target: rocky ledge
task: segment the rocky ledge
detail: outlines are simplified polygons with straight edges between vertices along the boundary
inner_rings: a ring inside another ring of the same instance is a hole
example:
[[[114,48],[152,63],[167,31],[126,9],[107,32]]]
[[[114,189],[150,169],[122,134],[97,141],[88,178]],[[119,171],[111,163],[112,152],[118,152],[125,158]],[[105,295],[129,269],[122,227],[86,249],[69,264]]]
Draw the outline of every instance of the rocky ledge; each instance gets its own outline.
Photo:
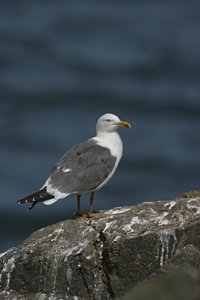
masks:
[[[17,300],[52,300],[65,299],[74,300],[93,299],[97,300],[106,299],[115,299],[122,296],[127,291],[152,278],[162,273],[186,264],[195,268],[200,269],[200,191],[194,191],[180,195],[175,200],[169,201],[148,202],[128,207],[120,207],[105,211],[99,215],[92,218],[75,217],[43,228],[35,232],[17,247],[8,250],[0,255],[0,299]],[[120,299],[129,299],[125,295]]]

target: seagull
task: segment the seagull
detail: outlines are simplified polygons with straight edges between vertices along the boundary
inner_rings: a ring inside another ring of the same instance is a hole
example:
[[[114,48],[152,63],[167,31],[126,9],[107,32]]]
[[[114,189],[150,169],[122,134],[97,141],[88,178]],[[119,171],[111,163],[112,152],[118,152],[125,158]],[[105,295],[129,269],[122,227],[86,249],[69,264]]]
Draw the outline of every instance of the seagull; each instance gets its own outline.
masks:
[[[50,176],[40,190],[16,202],[19,204],[28,203],[32,203],[29,209],[29,211],[38,203],[42,202],[47,205],[51,205],[58,200],[66,197],[71,194],[77,194],[78,209],[77,214],[82,216],[93,217],[92,209],[94,197],[94,192],[102,188],[112,177],[116,170],[123,153],[123,144],[117,129],[120,127],[132,128],[128,122],[121,121],[116,115],[110,113],[106,113],[98,119],[96,126],[96,136],[74,146],[67,152],[61,158],[53,168]],[[80,200],[81,194],[91,192],[90,201],[90,205],[89,212],[85,213],[80,208]]]

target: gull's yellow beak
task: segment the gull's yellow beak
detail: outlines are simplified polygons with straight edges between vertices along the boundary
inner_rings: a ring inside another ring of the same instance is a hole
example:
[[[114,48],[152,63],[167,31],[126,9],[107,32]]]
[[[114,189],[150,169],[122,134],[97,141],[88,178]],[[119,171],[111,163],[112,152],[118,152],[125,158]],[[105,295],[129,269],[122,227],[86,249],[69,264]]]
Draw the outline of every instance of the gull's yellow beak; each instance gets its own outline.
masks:
[[[121,127],[131,128],[131,126],[128,122],[122,121],[119,122],[115,125],[117,125]]]

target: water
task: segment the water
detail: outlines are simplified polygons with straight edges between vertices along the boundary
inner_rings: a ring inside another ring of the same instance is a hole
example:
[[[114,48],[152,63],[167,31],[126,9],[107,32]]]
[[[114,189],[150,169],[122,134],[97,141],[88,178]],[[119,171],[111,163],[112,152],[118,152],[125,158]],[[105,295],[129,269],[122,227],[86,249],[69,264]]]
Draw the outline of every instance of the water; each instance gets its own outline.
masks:
[[[124,142],[124,154],[118,169],[111,181],[101,190],[95,193],[94,209],[97,210],[126,205],[132,205],[145,201],[173,199],[182,192],[200,188],[199,177],[200,73],[200,6],[198,1],[81,1],[68,2],[60,1],[21,1],[17,4],[13,1],[3,1],[0,13],[0,34],[1,38],[0,55],[0,153],[1,157],[0,176],[0,213],[1,227],[0,252],[18,244],[35,230],[61,220],[70,218],[76,210],[76,199],[75,194],[50,206],[37,205],[31,212],[27,212],[27,206],[16,206],[16,200],[36,191],[42,186],[49,174],[50,169],[65,152],[75,144],[95,135],[95,125],[98,117],[107,112],[115,113],[123,120],[132,124],[132,129],[120,128],[119,132]],[[82,209],[89,209],[89,194],[82,196]]]

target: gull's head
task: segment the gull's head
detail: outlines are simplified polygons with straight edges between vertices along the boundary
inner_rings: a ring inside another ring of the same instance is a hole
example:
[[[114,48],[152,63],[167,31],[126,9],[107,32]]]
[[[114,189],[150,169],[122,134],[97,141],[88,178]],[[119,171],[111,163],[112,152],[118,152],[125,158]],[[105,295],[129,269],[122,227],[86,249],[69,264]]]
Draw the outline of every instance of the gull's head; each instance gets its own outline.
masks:
[[[110,113],[106,113],[98,119],[96,127],[97,133],[104,132],[114,132],[119,128],[117,127],[122,127],[131,128],[131,125],[127,122],[122,121],[115,115]]]

